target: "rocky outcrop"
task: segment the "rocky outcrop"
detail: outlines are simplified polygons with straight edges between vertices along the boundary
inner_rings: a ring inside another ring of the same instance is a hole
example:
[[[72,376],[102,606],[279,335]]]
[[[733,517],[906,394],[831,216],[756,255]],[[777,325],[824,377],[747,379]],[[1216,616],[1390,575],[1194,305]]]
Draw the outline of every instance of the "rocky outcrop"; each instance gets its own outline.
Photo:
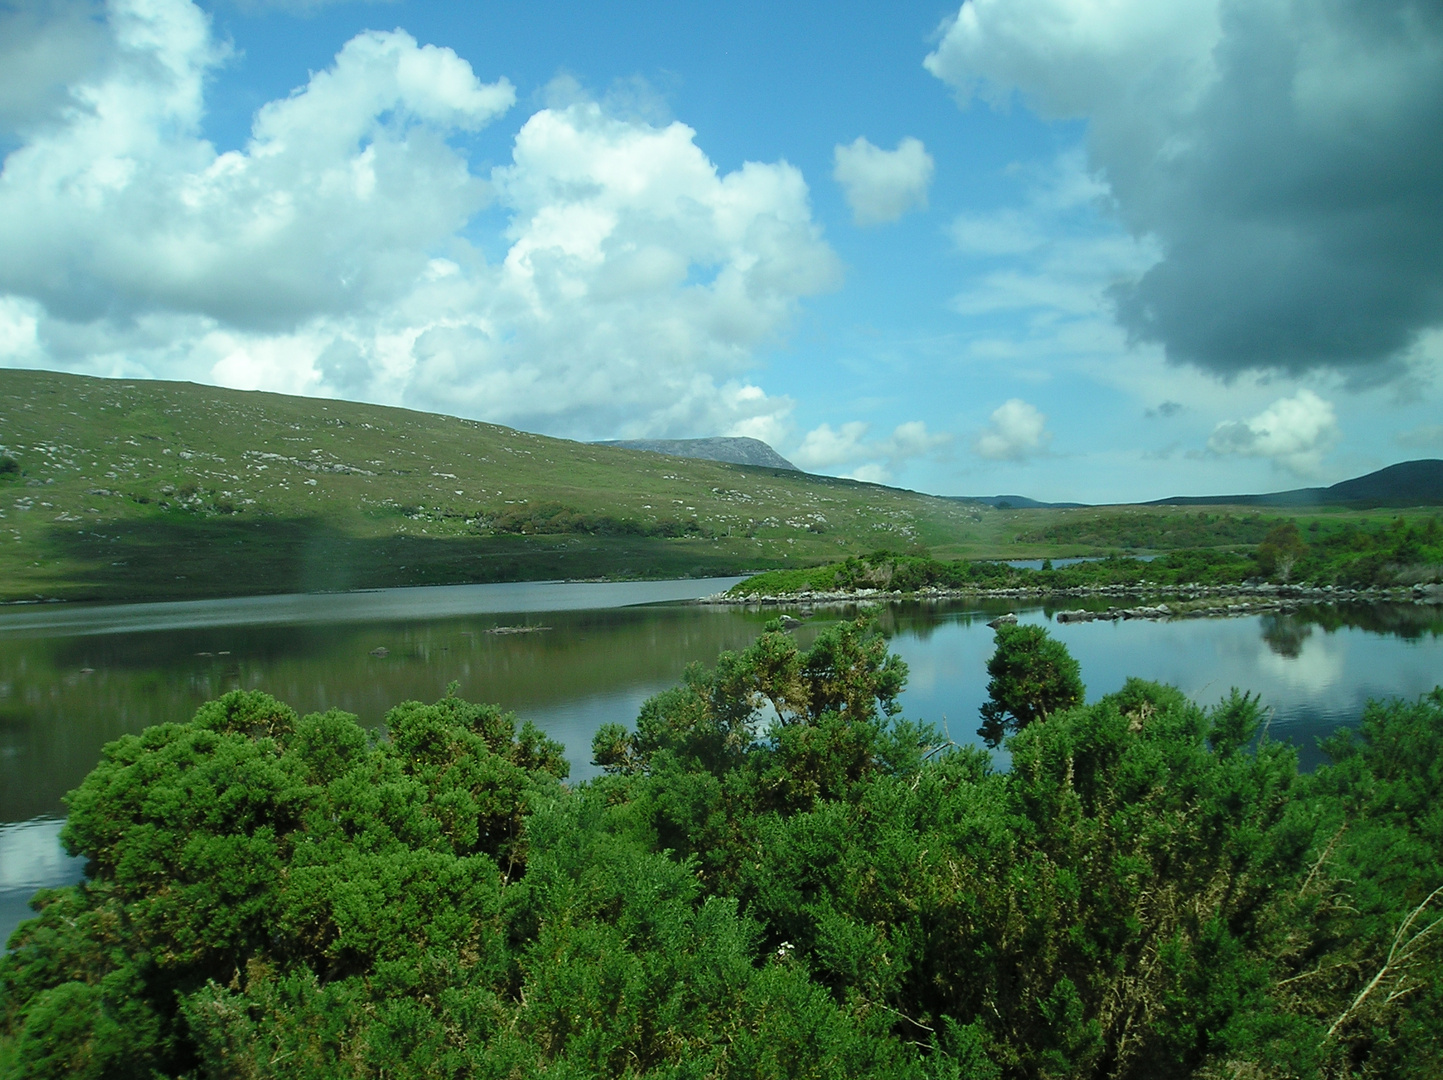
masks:
[[[801,471],[766,443],[758,439],[746,437],[713,437],[709,438],[674,440],[644,440],[606,441],[598,444],[663,454],[678,457],[718,461],[729,463]]]

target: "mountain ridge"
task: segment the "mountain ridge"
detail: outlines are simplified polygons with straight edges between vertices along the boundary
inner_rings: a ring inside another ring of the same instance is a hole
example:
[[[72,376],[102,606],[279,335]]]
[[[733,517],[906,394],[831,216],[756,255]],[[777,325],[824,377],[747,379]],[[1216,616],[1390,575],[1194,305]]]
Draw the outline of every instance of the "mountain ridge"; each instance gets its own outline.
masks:
[[[661,440],[601,440],[592,444],[655,453],[694,460],[706,460],[768,468],[776,468],[799,472],[803,471],[781,455],[765,441],[749,437],[715,437]]]
[[[1188,506],[1225,505],[1279,508],[1341,507],[1354,509],[1443,505],[1443,459],[1417,459],[1393,464],[1378,470],[1325,487],[1301,488],[1255,495],[1174,496],[1138,504],[1152,506]]]

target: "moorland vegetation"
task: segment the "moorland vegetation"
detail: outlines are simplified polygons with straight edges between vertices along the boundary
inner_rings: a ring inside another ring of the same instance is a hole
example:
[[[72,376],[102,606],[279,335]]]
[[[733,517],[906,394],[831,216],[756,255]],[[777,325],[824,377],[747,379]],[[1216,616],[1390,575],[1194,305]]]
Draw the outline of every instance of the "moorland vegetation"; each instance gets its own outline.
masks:
[[[539,436],[493,425],[401,409],[157,381],[99,379],[49,372],[0,369],[0,603],[45,600],[154,600],[469,582],[642,577],[693,577],[838,563],[880,547],[939,560],[1036,558],[1187,550],[1246,554],[1282,521],[1295,520],[1311,545],[1313,525],[1330,532],[1345,522],[1370,530],[1401,511],[1323,509],[1297,512],[1156,507],[1005,510],[873,484],[777,469],[687,459]],[[1432,511],[1402,512],[1416,522]]]
[[[1054,567],[1047,561],[1038,569],[996,561],[940,560],[923,553],[904,553],[882,550],[824,566],[761,573],[731,588],[732,596],[773,596],[805,592],[852,592],[869,589],[907,593],[929,588],[956,590],[1031,589],[1045,592],[1106,587],[1149,589],[1269,583],[1363,589],[1443,581],[1443,523],[1437,515],[1369,522],[1314,520],[1301,529],[1295,520],[1261,519],[1245,522],[1258,537],[1250,547],[1195,548],[1175,550],[1149,560],[1120,555]],[[1237,523],[1224,515],[1225,529]]]
[[[694,460],[546,437],[484,423],[402,409],[156,381],[95,379],[49,372],[0,370],[0,451],[15,464],[0,479],[0,600],[71,599],[148,600],[468,582],[635,577],[693,577],[830,560],[886,542],[899,546],[965,544],[976,538],[983,511],[913,492],[779,469]]]
[[[336,711],[302,717],[260,692],[231,692],[193,717],[119,739],[71,798],[64,843],[89,860],[82,885],[42,893],[0,964],[0,1077],[594,1077],[1434,1077],[1443,1061],[1443,688],[1419,700],[1378,702],[1326,744],[1327,764],[1301,775],[1293,748],[1267,738],[1265,707],[1237,690],[1205,709],[1170,687],[1136,680],[1089,704],[1067,651],[1034,627],[999,627],[987,718],[1010,755],[1010,767],[898,713],[907,669],[865,624],[839,622],[804,649],[778,625],[646,703],[634,725],[604,727],[592,748],[604,776],[569,788],[560,747],[504,712],[455,698],[396,706],[381,734]]]

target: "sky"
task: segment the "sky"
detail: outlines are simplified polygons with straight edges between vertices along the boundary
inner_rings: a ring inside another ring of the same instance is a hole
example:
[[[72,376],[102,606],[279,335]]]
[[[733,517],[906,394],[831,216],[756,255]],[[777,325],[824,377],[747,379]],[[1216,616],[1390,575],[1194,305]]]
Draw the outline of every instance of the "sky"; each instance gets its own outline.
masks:
[[[976,0],[963,3],[460,3],[296,0],[0,0],[0,366],[192,381],[441,411],[577,440],[757,436],[804,468],[938,493],[1109,502],[1323,485],[1443,449],[1443,9],[1430,0]]]

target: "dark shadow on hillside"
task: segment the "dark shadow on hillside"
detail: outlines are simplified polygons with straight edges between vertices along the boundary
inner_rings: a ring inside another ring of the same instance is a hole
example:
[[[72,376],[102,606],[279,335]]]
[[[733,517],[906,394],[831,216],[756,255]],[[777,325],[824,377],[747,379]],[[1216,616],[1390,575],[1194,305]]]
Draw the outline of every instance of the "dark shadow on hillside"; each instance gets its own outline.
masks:
[[[436,538],[405,535],[360,538],[317,518],[249,518],[238,515],[218,518],[175,518],[111,523],[92,531],[51,530],[45,541],[57,563],[75,569],[47,591],[64,600],[169,600],[283,593],[335,591],[421,585],[591,578],[673,578],[724,575],[758,562],[756,554],[743,555],[724,541],[652,537],[520,536]]]

